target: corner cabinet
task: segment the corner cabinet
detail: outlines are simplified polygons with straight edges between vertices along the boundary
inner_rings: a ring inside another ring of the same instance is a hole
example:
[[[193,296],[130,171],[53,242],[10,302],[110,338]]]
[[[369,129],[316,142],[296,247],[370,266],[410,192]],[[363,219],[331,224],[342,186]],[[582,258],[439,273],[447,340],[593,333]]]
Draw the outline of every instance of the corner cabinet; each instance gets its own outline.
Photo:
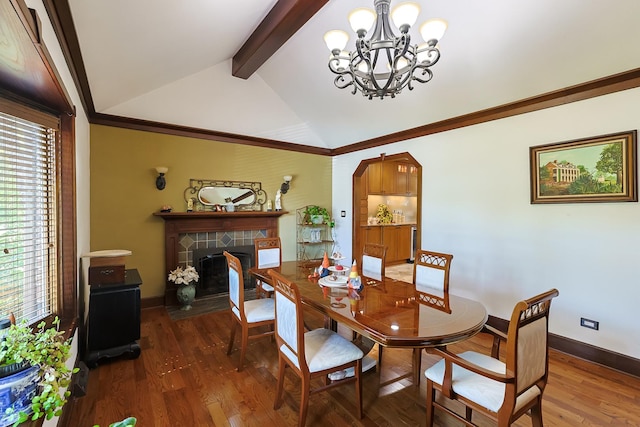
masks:
[[[325,251],[331,258],[334,241],[332,237],[332,228],[331,224],[324,223],[318,224],[311,223],[305,214],[307,206],[295,210],[297,221],[296,227],[297,257],[297,261],[308,262],[310,266],[314,266],[322,261]]]

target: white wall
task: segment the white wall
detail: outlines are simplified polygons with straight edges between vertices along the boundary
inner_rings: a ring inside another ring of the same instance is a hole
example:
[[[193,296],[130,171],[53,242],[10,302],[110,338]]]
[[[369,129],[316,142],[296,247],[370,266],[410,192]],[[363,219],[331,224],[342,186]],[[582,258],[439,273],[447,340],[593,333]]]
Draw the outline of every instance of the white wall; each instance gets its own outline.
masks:
[[[636,129],[640,128],[640,117],[637,113],[640,88],[627,91],[554,108],[345,155],[334,158],[333,193],[333,214],[337,219],[337,236],[344,255],[351,257],[352,192],[340,183],[351,182],[351,177],[360,160],[407,151],[423,166],[422,247],[453,254],[450,288],[453,293],[483,301],[489,314],[508,319],[515,302],[554,287],[560,291],[560,296],[552,304],[550,332],[640,359],[640,334],[634,314],[640,297],[640,206],[637,202],[530,205],[529,147]],[[580,316],[601,322],[597,332],[579,326]],[[347,218],[338,217],[341,210],[347,210]]]
[[[89,167],[89,151],[90,145],[88,120],[82,106],[81,100],[72,78],[43,4],[41,0],[26,0],[27,6],[36,10],[42,24],[43,41],[53,60],[56,68],[73,103],[76,107],[77,113],[75,123],[76,147],[76,206],[77,234],[77,255],[90,251],[89,239],[90,235],[90,223],[89,208],[90,204],[89,189],[90,180]],[[72,358],[74,362],[78,352],[78,334],[76,333],[73,340]],[[56,426],[58,422],[57,418],[43,422],[43,426],[48,427]],[[80,284],[84,275],[76,272]],[[78,257],[78,267],[82,266]]]

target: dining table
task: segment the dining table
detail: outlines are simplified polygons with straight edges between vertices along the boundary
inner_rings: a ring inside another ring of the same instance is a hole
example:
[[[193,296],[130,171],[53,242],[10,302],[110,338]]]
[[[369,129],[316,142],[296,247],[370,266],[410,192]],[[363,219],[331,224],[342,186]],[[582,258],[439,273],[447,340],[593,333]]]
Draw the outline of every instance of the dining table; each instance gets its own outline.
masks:
[[[308,262],[292,261],[284,261],[280,267],[272,268],[297,285],[303,305],[315,310],[325,316],[328,327],[334,327],[338,324],[342,324],[360,336],[386,347],[416,348],[444,346],[470,338],[482,330],[488,317],[485,307],[480,302],[453,294],[441,295],[416,288],[415,284],[388,277],[373,278],[364,275],[360,276],[361,290],[350,288],[345,279],[349,274],[349,267],[340,272],[332,268],[331,276],[320,278],[313,274],[318,269]],[[253,267],[248,271],[259,280],[272,283],[268,268],[260,269]]]

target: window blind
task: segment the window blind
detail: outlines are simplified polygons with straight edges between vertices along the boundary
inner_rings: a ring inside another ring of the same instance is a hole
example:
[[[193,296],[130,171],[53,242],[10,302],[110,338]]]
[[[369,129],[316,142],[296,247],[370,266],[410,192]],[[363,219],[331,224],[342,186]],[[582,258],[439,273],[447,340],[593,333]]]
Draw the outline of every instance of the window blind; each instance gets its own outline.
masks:
[[[18,320],[26,319],[29,323],[33,323],[53,313],[58,305],[56,299],[58,286],[57,257],[58,252],[56,217],[56,146],[57,130],[0,112],[0,318],[6,318],[12,311]]]

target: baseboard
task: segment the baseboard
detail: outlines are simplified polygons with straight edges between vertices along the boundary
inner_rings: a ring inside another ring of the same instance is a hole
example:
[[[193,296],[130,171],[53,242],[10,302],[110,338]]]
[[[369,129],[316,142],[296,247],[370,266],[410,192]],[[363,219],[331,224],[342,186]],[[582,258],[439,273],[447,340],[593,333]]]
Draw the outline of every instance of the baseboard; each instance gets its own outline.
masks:
[[[620,371],[633,376],[640,377],[640,359],[635,358],[575,340],[550,333],[549,336],[549,347],[567,354],[595,363]],[[509,321],[490,315],[487,324],[506,333]]]
[[[141,308],[144,309],[150,308],[161,307],[165,305],[165,300],[164,296],[157,296],[159,297],[142,298],[141,301]]]

